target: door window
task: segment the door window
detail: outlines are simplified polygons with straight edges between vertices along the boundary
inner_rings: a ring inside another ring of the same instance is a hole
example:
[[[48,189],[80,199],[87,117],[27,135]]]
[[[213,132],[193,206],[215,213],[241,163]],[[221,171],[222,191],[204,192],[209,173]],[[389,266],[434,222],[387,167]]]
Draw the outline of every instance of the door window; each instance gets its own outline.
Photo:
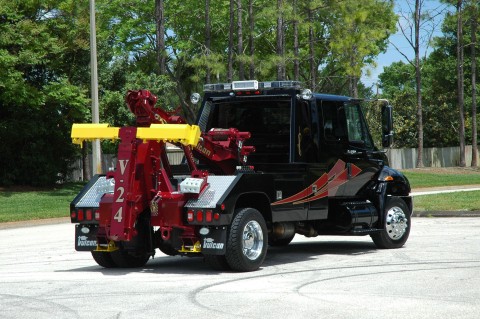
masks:
[[[295,115],[296,119],[295,136],[296,140],[295,161],[302,162],[318,162],[319,158],[319,147],[318,140],[319,142],[318,125],[318,117],[316,107],[308,101],[301,101],[296,106],[296,110]]]
[[[344,123],[345,114],[344,113],[344,107],[342,102],[326,101],[318,101],[318,105],[321,103],[322,114],[323,118],[323,131],[326,142],[338,142],[345,139],[347,134]]]

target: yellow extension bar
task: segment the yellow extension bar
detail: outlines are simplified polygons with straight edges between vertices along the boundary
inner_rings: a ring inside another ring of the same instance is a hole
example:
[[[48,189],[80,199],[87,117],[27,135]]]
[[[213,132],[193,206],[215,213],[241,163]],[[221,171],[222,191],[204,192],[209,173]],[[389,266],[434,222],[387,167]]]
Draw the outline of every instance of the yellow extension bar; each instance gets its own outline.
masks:
[[[96,139],[109,139],[113,140],[118,139],[119,128],[115,127],[109,127],[109,124],[73,124],[71,133],[72,143],[82,145],[82,141],[90,141]]]
[[[197,125],[179,124],[151,124],[151,127],[141,127],[137,128],[137,133],[136,137],[144,141],[153,140],[168,142],[177,142],[182,144],[195,146],[197,145],[201,134],[200,129]],[[73,124],[71,134],[72,142],[81,145],[83,141],[90,141],[96,139],[107,139],[114,140],[119,139],[119,132],[120,128],[116,127],[111,127],[107,124]]]

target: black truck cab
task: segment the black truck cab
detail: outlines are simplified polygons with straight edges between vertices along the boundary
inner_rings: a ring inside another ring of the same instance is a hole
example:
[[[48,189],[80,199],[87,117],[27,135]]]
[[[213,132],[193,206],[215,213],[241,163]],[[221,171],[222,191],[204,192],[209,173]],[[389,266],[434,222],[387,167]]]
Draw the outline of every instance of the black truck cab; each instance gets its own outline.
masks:
[[[363,235],[370,234],[379,247],[390,248],[402,246],[408,237],[412,207],[409,182],[401,173],[389,167],[387,155],[375,146],[362,109],[362,101],[344,96],[312,93],[308,90],[303,90],[300,83],[295,81],[275,81],[269,82],[240,81],[236,82],[205,85],[205,93],[197,122],[203,132],[213,129],[233,127],[251,133],[251,138],[244,143],[255,147],[255,152],[249,155],[246,164],[254,167],[255,171],[272,176],[274,187],[273,194],[268,194],[270,201],[265,218],[269,227],[269,244],[284,244],[292,240],[295,233],[311,236],[323,234]],[[392,121],[392,109],[387,101],[372,101],[381,107],[382,146],[387,148],[391,144],[393,132]]]

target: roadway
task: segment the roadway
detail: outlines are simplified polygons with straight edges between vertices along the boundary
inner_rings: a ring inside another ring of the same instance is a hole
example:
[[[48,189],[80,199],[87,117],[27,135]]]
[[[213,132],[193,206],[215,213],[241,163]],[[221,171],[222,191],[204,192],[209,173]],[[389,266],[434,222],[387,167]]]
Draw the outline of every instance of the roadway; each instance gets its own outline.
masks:
[[[74,252],[74,226],[67,223],[0,229],[0,319],[19,318],[196,318],[403,318],[478,318],[480,293],[480,218],[414,218],[410,238],[404,248],[395,250],[377,250],[369,237],[318,237],[310,240],[298,235],[287,248],[270,248],[265,262],[260,270],[248,273],[218,272],[210,269],[201,258],[170,257],[159,254],[143,268],[126,270],[122,269],[107,270],[97,266],[88,253]]]

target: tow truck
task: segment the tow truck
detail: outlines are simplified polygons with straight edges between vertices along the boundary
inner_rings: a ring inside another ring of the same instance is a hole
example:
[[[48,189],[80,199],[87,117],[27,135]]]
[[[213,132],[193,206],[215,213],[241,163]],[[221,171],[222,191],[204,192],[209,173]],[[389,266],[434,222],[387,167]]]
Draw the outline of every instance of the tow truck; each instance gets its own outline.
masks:
[[[95,139],[106,139],[119,142],[116,169],[104,175],[95,175],[70,204],[71,222],[75,224],[75,250],[90,251],[96,263],[107,268],[144,266],[158,249],[166,255],[200,256],[216,270],[253,271],[259,269],[265,260],[268,246],[284,246],[289,244],[297,234],[309,237],[324,235],[369,236],[379,249],[401,248],[409,237],[413,204],[408,179],[399,172],[389,167],[385,152],[375,146],[362,109],[363,101],[343,96],[313,93],[296,81],[276,81],[262,82],[251,80],[205,85],[203,98],[198,94],[192,94],[192,103],[201,103],[196,125],[189,125],[180,117],[155,106],[157,97],[146,90],[128,91],[125,102],[136,118],[136,125],[118,128],[103,124],[73,124],[71,135],[73,142],[78,144]],[[375,101],[381,112],[382,148],[391,146],[393,134],[392,106],[386,101]],[[184,162],[172,166],[165,150],[168,142],[184,150]]]

